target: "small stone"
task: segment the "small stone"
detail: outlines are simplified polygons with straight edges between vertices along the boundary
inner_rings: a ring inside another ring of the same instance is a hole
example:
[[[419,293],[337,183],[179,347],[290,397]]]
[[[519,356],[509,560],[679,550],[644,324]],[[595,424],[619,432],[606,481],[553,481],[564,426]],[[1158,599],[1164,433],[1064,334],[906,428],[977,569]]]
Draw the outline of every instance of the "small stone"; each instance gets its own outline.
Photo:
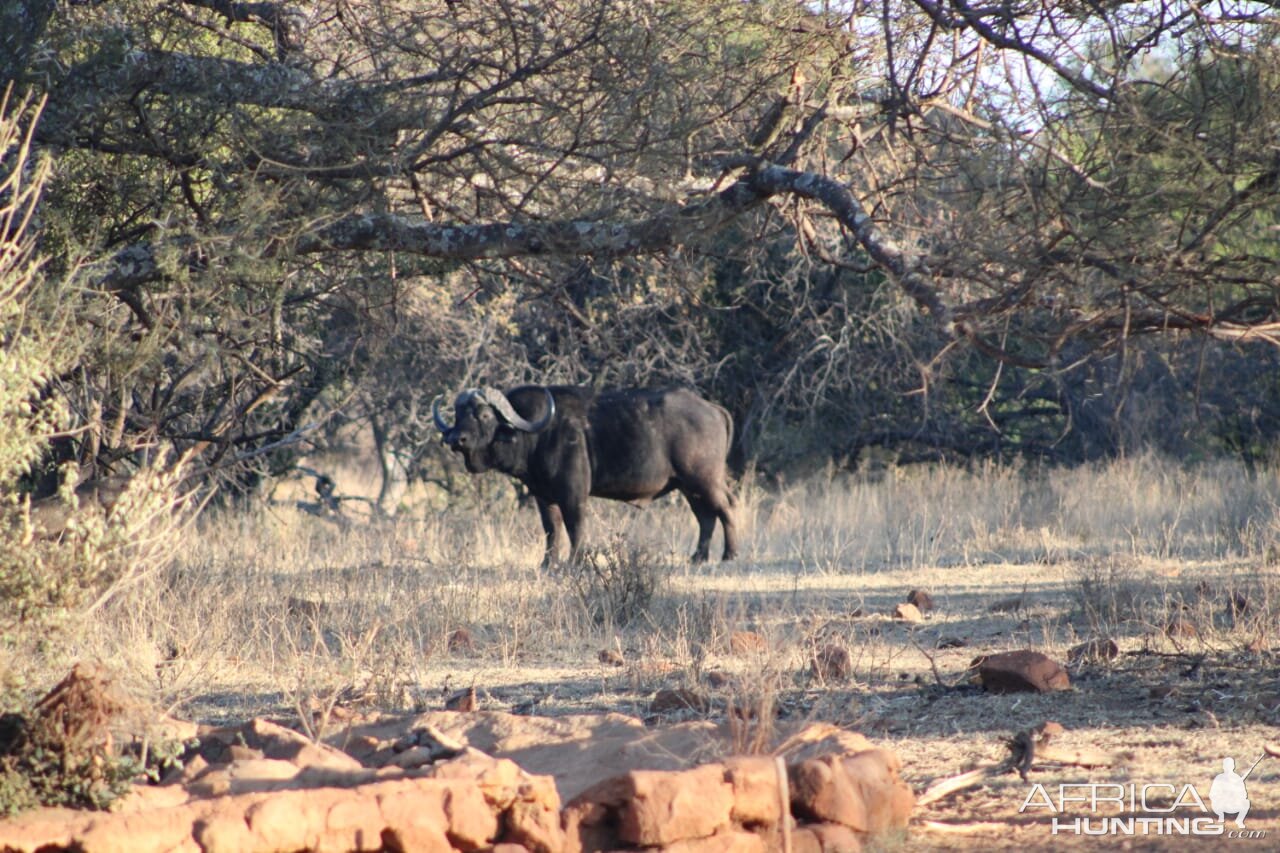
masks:
[[[765,638],[759,633],[752,631],[735,631],[730,634],[729,641],[730,651],[734,654],[742,654],[767,652],[769,647]]]
[[[474,686],[462,691],[458,692],[446,699],[445,704],[445,710],[461,712],[472,712],[478,709],[478,698]]]
[[[458,628],[449,634],[447,641],[447,648],[450,653],[472,653],[475,649],[475,644],[474,639],[470,631],[465,628]]]
[[[852,660],[848,649],[842,645],[830,643],[820,648],[815,654],[812,661],[813,671],[818,678],[824,681],[841,681],[847,679],[852,672]]]
[[[979,678],[984,688],[993,693],[1034,692],[1050,692],[1067,689],[1071,686],[1066,671],[1056,662],[1041,653],[1028,650],[1018,650],[976,658],[970,666],[977,669]]]
[[[1112,639],[1099,637],[1088,640],[1071,648],[1068,653],[1068,663],[1075,665],[1085,663],[1095,663],[1117,659],[1119,652],[1118,646]]]
[[[905,602],[896,604],[893,614],[895,620],[911,623],[917,623],[922,622],[924,617],[915,604]]]
[[[996,613],[1006,613],[1015,612],[1021,609],[1025,606],[1023,597],[1020,595],[1001,599],[992,603],[989,607],[989,612]]]
[[[922,613],[933,611],[936,607],[935,603],[931,595],[927,591],[920,589],[914,589],[907,595],[906,602],[913,605]]]
[[[1046,721],[1033,729],[1038,743],[1042,745],[1049,743],[1054,738],[1065,734],[1066,729],[1063,725],[1055,721]]]
[[[703,679],[706,684],[713,689],[723,689],[730,686],[733,682],[732,677],[728,674],[720,670],[711,670],[704,673]]]
[[[699,713],[705,713],[709,708],[709,703],[706,697],[698,691],[686,688],[663,688],[656,693],[650,704],[650,713],[657,714],[671,713],[682,711],[693,711]]]

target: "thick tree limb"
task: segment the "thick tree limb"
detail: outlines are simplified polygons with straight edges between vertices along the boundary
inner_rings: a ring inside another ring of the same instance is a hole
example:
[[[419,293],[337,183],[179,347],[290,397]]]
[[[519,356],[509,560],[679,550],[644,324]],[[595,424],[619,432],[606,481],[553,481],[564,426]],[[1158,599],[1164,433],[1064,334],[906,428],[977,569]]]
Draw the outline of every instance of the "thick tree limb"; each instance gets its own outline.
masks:
[[[229,0],[182,0],[185,4],[210,9],[223,17],[229,26],[234,23],[254,23],[265,27],[272,33],[278,52],[281,56],[300,47],[301,32],[306,23],[305,15],[297,8],[282,2],[233,2]]]
[[[374,128],[381,134],[422,124],[422,105],[409,101],[400,108],[377,108],[381,97],[457,78],[462,69],[428,73],[388,83],[367,83],[335,78],[317,79],[305,69],[284,63],[256,64],[190,54],[141,49],[130,51],[123,62],[106,62],[96,56],[70,69],[55,89],[38,132],[43,141],[67,145],[76,144],[83,134],[83,118],[144,90],[188,99],[194,94],[229,105],[239,104],[300,111],[338,121],[371,111],[377,116]]]
[[[628,255],[664,250],[717,230],[740,215],[777,195],[788,194],[819,201],[848,229],[878,265],[885,269],[912,299],[951,334],[955,334],[953,312],[938,293],[922,260],[906,251],[878,227],[848,187],[835,180],[814,173],[767,165],[751,172],[706,201],[666,211],[648,219],[626,222],[579,221],[523,224],[451,225],[412,221],[389,214],[361,214],[344,217],[301,239],[296,248],[300,254],[333,250],[391,250],[432,257],[461,260],[537,255]]]
[[[923,255],[903,247],[876,223],[847,185],[822,175],[766,163],[757,165],[720,192],[696,202],[671,207],[643,220],[615,221],[576,220],[522,223],[440,224],[384,213],[351,214],[337,219],[298,239],[290,249],[300,255],[336,251],[395,251],[419,256],[459,261],[544,255],[575,256],[616,256],[654,253],[689,243],[718,230],[745,213],[778,196],[792,196],[819,202],[857,241],[864,251],[949,337],[969,340],[989,357],[1031,368],[1046,367],[1048,362],[1011,353],[981,338],[969,324],[970,309],[957,310],[942,296]],[[1280,340],[1273,326],[1236,323],[1231,315],[1189,316],[1164,311],[1157,315],[1125,318],[1129,332],[1178,328],[1201,331],[1227,340]],[[149,244],[138,244],[117,256],[127,268],[102,279],[114,294],[128,289],[120,285],[159,274],[153,259],[148,263]]]

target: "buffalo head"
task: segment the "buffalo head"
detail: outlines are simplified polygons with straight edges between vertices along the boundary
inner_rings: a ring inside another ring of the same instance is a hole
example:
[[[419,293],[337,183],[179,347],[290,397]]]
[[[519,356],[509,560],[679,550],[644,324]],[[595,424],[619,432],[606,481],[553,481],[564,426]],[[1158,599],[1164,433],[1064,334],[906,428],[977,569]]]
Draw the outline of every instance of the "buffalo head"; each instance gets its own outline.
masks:
[[[469,389],[459,394],[454,403],[455,422],[452,426],[445,421],[440,411],[440,396],[436,397],[432,405],[433,419],[445,442],[451,449],[463,455],[468,472],[477,473],[495,468],[509,472],[514,461],[505,458],[518,433],[538,433],[550,425],[555,415],[555,401],[550,391],[544,388],[547,403],[545,413],[535,421],[529,421],[516,412],[511,403],[502,391],[491,387]]]

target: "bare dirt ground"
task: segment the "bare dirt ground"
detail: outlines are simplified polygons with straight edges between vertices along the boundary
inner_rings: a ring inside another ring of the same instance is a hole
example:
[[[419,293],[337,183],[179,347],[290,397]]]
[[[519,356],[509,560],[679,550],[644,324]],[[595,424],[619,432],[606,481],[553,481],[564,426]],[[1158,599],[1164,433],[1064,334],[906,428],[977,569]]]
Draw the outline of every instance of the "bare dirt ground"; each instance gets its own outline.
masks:
[[[735,653],[722,642],[712,642],[695,666],[688,657],[645,648],[642,630],[619,633],[623,667],[599,662],[599,639],[525,652],[486,625],[471,626],[471,645],[434,661],[419,704],[436,707],[459,689],[475,686],[480,708],[543,715],[616,711],[646,718],[655,724],[703,715],[693,710],[652,715],[650,701],[661,687],[705,683],[705,672],[728,672],[751,689],[777,682],[775,702],[780,720],[819,719],[846,726],[894,749],[904,761],[904,777],[919,794],[941,779],[1005,758],[1012,735],[1052,719],[1067,728],[1061,745],[1110,753],[1115,763],[1104,767],[1037,767],[1025,782],[1012,770],[920,810],[909,849],[1097,849],[1177,850],[1193,844],[1216,845],[1225,839],[1083,837],[1051,831],[1053,815],[1040,796],[1026,809],[1035,782],[1056,798],[1061,786],[1093,783],[1194,785],[1203,799],[1224,758],[1232,755],[1243,772],[1277,736],[1275,724],[1280,711],[1280,674],[1270,650],[1249,651],[1220,636],[1169,639],[1158,625],[1131,624],[1113,634],[1122,652],[1116,660],[1071,666],[1072,690],[1048,695],[988,695],[964,674],[977,654],[1019,648],[1038,648],[1065,663],[1069,647],[1090,633],[1081,619],[1078,567],[1034,565],[894,569],[867,574],[798,578],[766,571],[694,570],[672,580],[671,597],[714,602],[735,629],[754,630],[766,638],[769,649]],[[1280,759],[1268,757],[1248,777],[1250,840],[1231,839],[1232,846],[1272,850],[1280,837]],[[194,696],[184,711],[195,718],[228,720],[247,713],[296,714],[292,698],[263,684],[259,691],[218,691]],[[854,672],[847,678],[822,679],[812,672],[811,650],[827,643],[840,643],[850,649]],[[929,590],[938,606],[921,624],[909,625],[887,616],[909,590]],[[1165,569],[1129,572],[1130,585],[1160,590],[1170,582]],[[1150,789],[1150,807],[1167,809],[1174,797],[1173,789]],[[1190,566],[1179,581],[1214,580],[1213,567]],[[1086,806],[1068,804],[1061,816],[1065,825],[1093,814]],[[1097,815],[1128,814],[1104,803]],[[724,716],[722,703],[705,716]],[[707,689],[714,700],[728,694]]]
[[[880,485],[753,493],[742,501],[753,539],[742,561],[691,568],[680,556],[692,542],[692,518],[674,501],[640,512],[596,504],[597,573],[537,569],[540,534],[531,508],[460,514],[427,511],[387,524],[319,520],[281,504],[259,519],[225,518],[208,523],[174,572],[112,607],[101,629],[72,652],[111,662],[133,688],[190,720],[231,722],[265,714],[331,736],[361,712],[441,708],[447,698],[474,686],[479,708],[537,715],[617,711],[654,724],[698,717],[722,719],[736,707],[752,722],[822,720],[857,731],[900,754],[904,777],[920,795],[940,780],[1008,759],[1010,738],[1050,720],[1066,728],[1054,745],[1104,755],[1103,766],[1034,765],[1025,780],[1011,770],[918,809],[910,838],[885,840],[886,849],[986,850],[1119,849],[1277,849],[1280,845],[1280,758],[1262,757],[1248,777],[1248,838],[1054,834],[1045,797],[1100,784],[1103,797],[1146,791],[1147,804],[1064,804],[1060,823],[1093,817],[1204,817],[1187,798],[1187,784],[1209,805],[1209,785],[1230,756],[1244,773],[1278,736],[1280,669],[1277,665],[1276,478],[1252,479],[1248,488],[1217,471],[1188,480],[1149,460],[1150,470],[1100,469],[1091,479],[1029,480],[1018,472],[950,473]],[[1029,647],[1066,664],[1070,647],[1099,635],[1117,641],[1115,660],[1069,664],[1072,689],[1054,694],[988,695],[966,673],[977,655]],[[654,711],[654,696],[663,688],[691,688],[710,702],[707,708]],[[937,606],[918,624],[895,620],[889,614],[914,589],[928,590]],[[848,650],[848,673],[817,672],[814,652],[832,644]],[[617,614],[636,576],[651,594],[624,625]]]

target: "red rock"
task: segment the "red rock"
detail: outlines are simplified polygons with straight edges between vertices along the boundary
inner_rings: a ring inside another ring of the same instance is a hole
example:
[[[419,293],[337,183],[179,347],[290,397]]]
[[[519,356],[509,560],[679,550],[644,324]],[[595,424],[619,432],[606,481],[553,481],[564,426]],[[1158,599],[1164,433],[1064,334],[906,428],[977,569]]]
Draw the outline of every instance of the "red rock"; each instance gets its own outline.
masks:
[[[1041,653],[1028,650],[1019,650],[977,657],[971,665],[977,669],[979,679],[986,690],[993,693],[1032,692],[1050,692],[1069,688],[1070,682],[1066,671],[1057,663]]]
[[[853,782],[855,788],[868,808],[868,823],[864,831],[874,836],[891,830],[905,828],[915,804],[914,795],[910,787],[900,779],[901,763],[896,754],[890,750],[879,748],[861,752],[842,759],[843,771]]]
[[[906,602],[916,607],[919,612],[923,613],[933,611],[936,607],[935,603],[931,595],[927,591],[920,589],[914,589],[907,595]]]
[[[836,757],[829,756],[824,758],[806,760],[789,768],[789,776],[792,811],[799,818],[821,821],[832,821],[856,828],[866,827],[867,821],[867,806],[857,794],[850,779],[843,773]]]
[[[677,841],[662,848],[663,853],[764,853],[771,849],[760,835],[746,831],[729,830],[706,838]]]
[[[569,851],[607,850],[627,846],[649,847],[707,838],[723,830],[732,829],[731,814],[734,804],[733,789],[723,765],[710,764],[683,771],[656,771],[634,770],[600,783],[585,791],[565,807],[563,821]]]
[[[832,643],[823,646],[815,654],[812,661],[813,671],[818,678],[824,681],[841,681],[847,679],[852,672],[852,661],[849,651],[842,645]]]
[[[618,812],[627,799],[629,787],[625,776],[616,776],[593,785],[568,802],[562,812],[562,826],[565,833],[567,853],[581,853],[587,851],[613,850],[622,847],[618,825]]]
[[[1111,638],[1097,637],[1072,647],[1068,652],[1068,662],[1072,664],[1091,663],[1114,660],[1120,654],[1117,644]]]
[[[518,843],[532,853],[558,853],[565,848],[565,835],[561,824],[560,801],[553,779],[543,776],[529,776],[517,789],[515,798],[504,814],[504,840]]]
[[[757,632],[751,631],[733,631],[729,637],[729,649],[734,654],[742,654],[767,652],[769,648],[766,638]]]
[[[236,730],[247,746],[261,751],[266,758],[289,761],[299,766],[321,766],[347,770],[358,770],[361,766],[359,762],[340,750],[322,743],[315,743],[300,733],[264,719],[256,718]]]
[[[713,689],[723,689],[732,685],[733,681],[732,677],[726,672],[719,670],[711,670],[704,673],[703,679],[706,684]]]
[[[914,604],[906,602],[896,604],[892,615],[895,620],[910,623],[917,623],[922,622],[924,618],[919,608]]]
[[[454,785],[447,789],[443,805],[448,824],[447,837],[456,848],[466,851],[476,850],[491,843],[498,834],[499,822],[479,788],[473,785]]]
[[[449,634],[446,643],[448,651],[453,654],[474,652],[475,648],[475,643],[471,632],[465,628],[458,628]]]
[[[877,834],[889,829],[905,827],[914,803],[914,795],[899,776],[900,765],[895,755],[887,750],[871,749],[850,757],[831,756],[803,761],[789,768],[792,809],[796,816],[820,822],[838,823],[864,833]]]
[[[472,712],[478,709],[478,699],[475,687],[471,687],[466,690],[458,692],[446,699],[444,706],[446,710],[460,712]]]
[[[656,693],[650,704],[650,712],[656,714],[670,713],[682,711],[693,711],[699,713],[705,713],[709,707],[709,703],[706,697],[698,691],[687,688],[663,688]]]
[[[724,761],[725,779],[731,786],[733,798],[731,817],[736,823],[748,828],[777,825],[782,815],[782,804],[779,790],[778,763],[774,758],[762,756],[733,756]]]
[[[147,789],[157,796],[138,798],[135,812],[120,814],[50,812],[27,820],[0,822],[0,850],[29,851],[65,848],[114,851],[159,849],[221,851],[333,850],[458,851],[498,850],[504,853],[550,853],[642,847],[694,853],[759,853],[777,849],[783,812],[775,759],[762,756],[741,756],[687,770],[633,770],[593,786],[562,810],[554,778],[529,775],[513,762],[465,747],[457,757],[424,770],[347,770],[319,765],[298,768],[282,760],[249,758],[218,769],[224,779],[241,778],[268,787],[258,792],[184,801],[181,786]],[[795,851],[855,850],[859,832],[875,833],[905,825],[913,800],[891,752],[865,748],[866,738],[819,723],[797,732],[784,732],[795,765],[790,769],[794,809],[819,822],[792,832]],[[474,719],[440,714],[399,721],[397,728],[356,733],[371,745],[400,739],[420,743],[419,734],[454,720],[463,728],[436,732],[440,740],[500,740],[510,748],[543,748],[547,732],[564,731],[575,774],[596,772],[594,764],[573,764],[592,739],[582,733],[606,732],[633,745],[643,739],[647,749],[609,751],[613,768],[650,753],[654,745],[688,758],[716,727],[709,723],[687,724],[656,732],[611,715],[612,727],[565,726],[563,721],[541,721],[535,725],[500,714],[487,715],[489,732]],[[800,783],[807,773],[820,779],[808,789]],[[846,828],[835,821],[857,823]]]
[[[264,753],[260,750],[233,743],[229,747],[227,753],[231,762],[255,759],[262,759],[266,757]]]
[[[259,758],[234,761],[225,765],[212,765],[189,783],[188,790],[195,797],[210,797],[253,792],[280,788],[299,774],[299,767],[291,762],[274,759]]]
[[[629,791],[619,815],[619,836],[622,841],[639,846],[653,846],[669,844],[675,841],[701,838],[712,835],[728,825],[734,803],[732,787],[725,780],[723,766],[705,765],[687,771],[633,771],[625,776]]]
[[[864,847],[861,837],[853,830],[843,825],[830,823],[805,824],[793,832],[792,839],[793,853],[861,853]]]
[[[384,792],[379,792],[376,798],[379,811],[387,825],[381,836],[382,843],[396,853],[415,853],[422,850],[431,853],[452,853],[453,849],[444,831],[448,825],[441,796],[423,796],[412,786],[387,783],[388,787]]]

